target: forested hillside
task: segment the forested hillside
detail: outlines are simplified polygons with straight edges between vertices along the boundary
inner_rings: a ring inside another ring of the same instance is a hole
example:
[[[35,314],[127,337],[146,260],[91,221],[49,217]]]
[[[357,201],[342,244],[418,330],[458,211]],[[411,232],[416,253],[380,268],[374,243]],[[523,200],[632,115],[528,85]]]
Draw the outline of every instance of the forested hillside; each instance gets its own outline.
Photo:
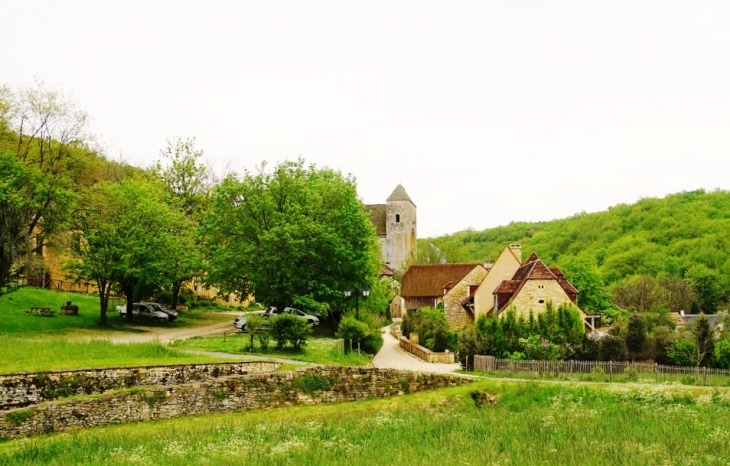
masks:
[[[504,246],[514,242],[521,243],[525,252],[535,251],[548,263],[575,270],[575,263],[594,270],[609,290],[614,291],[639,276],[661,279],[684,278],[687,283],[694,283],[694,292],[699,295],[695,301],[710,299],[712,303],[696,304],[708,312],[724,302],[730,291],[728,277],[730,270],[730,192],[719,190],[708,192],[700,190],[670,195],[661,199],[647,198],[631,205],[621,204],[599,213],[581,213],[569,218],[545,222],[518,222],[505,226],[478,231],[469,230],[434,238],[419,239],[419,262],[439,261],[439,256],[449,262],[468,262],[493,260]]]

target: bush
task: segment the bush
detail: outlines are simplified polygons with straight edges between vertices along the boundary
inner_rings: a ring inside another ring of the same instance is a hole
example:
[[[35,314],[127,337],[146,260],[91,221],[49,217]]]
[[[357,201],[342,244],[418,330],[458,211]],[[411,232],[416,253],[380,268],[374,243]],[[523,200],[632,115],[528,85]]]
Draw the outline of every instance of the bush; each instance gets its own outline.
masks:
[[[345,340],[345,351],[350,352],[350,347],[348,340],[352,341],[352,347],[355,348],[359,342],[361,350],[368,354],[376,354],[380,349],[384,343],[383,337],[378,330],[372,330],[366,323],[359,321],[352,317],[344,317],[340,323],[337,336]]]
[[[296,350],[307,343],[306,341],[310,335],[312,330],[305,319],[291,314],[282,314],[274,316],[270,319],[270,333],[272,337],[277,343],[277,348],[282,348],[289,342]]]
[[[349,345],[346,343],[350,339],[355,347],[359,341],[360,342],[371,332],[367,324],[359,321],[352,317],[345,317],[340,322],[337,336],[345,340],[346,351],[349,351]]]
[[[713,361],[713,365],[720,368],[725,369],[730,369],[730,340],[726,339],[717,342],[714,349]]]
[[[264,332],[257,334],[257,339],[261,348],[262,351],[266,351],[268,348],[271,338],[271,336],[269,332]]]
[[[599,355],[601,360],[606,361],[625,361],[627,356],[627,349],[624,340],[619,337],[609,336],[601,340],[599,348]]]
[[[361,348],[365,353],[374,355],[377,354],[384,344],[384,340],[382,335],[378,332],[372,332],[364,338],[361,342]]]

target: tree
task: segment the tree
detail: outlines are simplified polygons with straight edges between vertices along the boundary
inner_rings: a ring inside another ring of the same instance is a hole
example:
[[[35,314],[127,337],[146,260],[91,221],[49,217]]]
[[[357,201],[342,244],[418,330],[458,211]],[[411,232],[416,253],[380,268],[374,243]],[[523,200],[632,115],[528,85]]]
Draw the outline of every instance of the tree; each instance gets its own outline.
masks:
[[[34,87],[12,91],[6,87],[0,89],[0,156],[4,157],[0,165],[0,217],[0,289],[8,283],[10,270],[23,271],[22,259],[28,259],[25,269],[33,257],[29,252],[34,249],[41,251],[44,242],[48,236],[65,229],[78,191],[95,180],[90,176],[90,167],[97,156],[88,144],[93,140],[87,130],[88,116],[60,92],[46,88],[37,81]]]
[[[191,138],[184,140],[177,138],[172,141],[168,140],[166,148],[160,151],[164,161],[158,161],[154,168],[155,172],[165,184],[174,196],[175,200],[186,214],[192,217],[199,217],[206,208],[210,187],[210,175],[206,166],[198,162],[203,157],[203,151],[195,148],[196,138]]]
[[[636,312],[631,315],[628,322],[626,338],[626,346],[633,358],[641,357],[647,351],[647,328],[646,321],[640,313]]]
[[[610,306],[610,302],[607,298],[604,292],[604,286],[601,274],[597,267],[589,261],[576,258],[572,258],[563,264],[563,269],[566,279],[574,285],[579,292],[578,297],[578,305],[581,309],[593,311],[601,311]]]
[[[303,159],[293,162],[284,162],[268,172],[264,163],[255,174],[245,171],[242,177],[229,176],[217,187],[213,200],[213,208],[205,223],[212,252],[209,279],[223,290],[243,297],[253,292],[260,302],[280,308],[298,302],[307,302],[321,306],[324,315],[344,305],[343,291],[346,286],[359,290],[373,283],[379,267],[378,245],[371,222],[358,198],[354,179],[328,168],[305,167]]]
[[[100,323],[105,325],[109,291],[112,285],[117,284],[127,296],[127,317],[132,320],[132,306],[135,296],[135,290],[141,287],[154,288],[164,283],[167,253],[174,237],[168,226],[179,221],[177,214],[166,204],[160,188],[152,183],[129,179],[120,184],[107,182],[90,189],[84,195],[79,209],[75,216],[75,228],[79,235],[77,247],[72,249],[75,260],[68,264],[68,274],[77,281],[96,281],[100,294]]]
[[[210,178],[207,168],[198,162],[204,152],[195,148],[195,138],[183,140],[178,138],[173,141],[168,140],[166,148],[160,151],[164,161],[158,161],[154,168],[155,173],[167,187],[173,206],[180,209],[184,215],[179,224],[175,226],[176,233],[173,248],[169,253],[170,260],[167,270],[171,295],[171,305],[173,309],[177,306],[179,293],[183,283],[191,279],[200,272],[203,266],[202,242],[199,236],[200,220],[209,207],[209,182]]]
[[[697,350],[697,364],[706,367],[710,365],[714,350],[715,343],[713,331],[708,319],[705,315],[701,314],[694,322],[693,334],[695,338],[695,342]]]
[[[264,321],[263,315],[255,314],[249,314],[246,318],[246,326],[249,332],[250,336],[250,351],[252,352],[254,348],[254,337],[255,333],[259,331],[263,325]]]
[[[685,272],[685,277],[692,286],[696,293],[695,309],[707,314],[714,314],[724,298],[724,291],[721,282],[720,274],[715,270],[709,268],[703,264],[695,264]]]

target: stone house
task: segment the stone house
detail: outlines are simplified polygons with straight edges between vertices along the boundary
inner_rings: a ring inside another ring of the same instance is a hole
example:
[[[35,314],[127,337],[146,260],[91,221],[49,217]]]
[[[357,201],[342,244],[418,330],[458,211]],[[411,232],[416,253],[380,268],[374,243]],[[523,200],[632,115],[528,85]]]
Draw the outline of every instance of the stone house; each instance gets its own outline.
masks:
[[[477,288],[464,300],[462,304],[466,310],[472,314],[474,321],[483,315],[487,315],[494,308],[494,292],[503,281],[511,279],[521,266],[522,262],[521,244],[511,244],[503,249],[500,254],[494,262],[485,264],[487,273]]]
[[[492,312],[499,316],[503,315],[504,311],[511,307],[515,309],[518,316],[528,317],[531,311],[536,315],[546,310],[547,303],[550,302],[556,308],[563,304],[572,304],[577,306],[578,291],[564,276],[561,270],[557,267],[548,268],[534,251],[527,260],[520,266],[511,279],[502,281],[493,293],[494,299]],[[586,319],[586,314],[579,309],[582,318]]]
[[[487,269],[481,264],[474,263],[472,264],[423,264],[411,266],[404,275],[401,290],[402,307],[405,311],[429,307],[436,307],[442,303],[446,317],[452,327],[457,327],[474,322],[474,315],[461,305],[477,288],[487,273]]]
[[[417,218],[415,205],[403,187],[399,184],[387,199],[385,204],[373,204],[365,205],[366,211],[370,214],[370,218],[375,228],[380,244],[382,257],[387,266],[396,271],[400,270],[404,263],[410,260],[415,260],[417,252]]]

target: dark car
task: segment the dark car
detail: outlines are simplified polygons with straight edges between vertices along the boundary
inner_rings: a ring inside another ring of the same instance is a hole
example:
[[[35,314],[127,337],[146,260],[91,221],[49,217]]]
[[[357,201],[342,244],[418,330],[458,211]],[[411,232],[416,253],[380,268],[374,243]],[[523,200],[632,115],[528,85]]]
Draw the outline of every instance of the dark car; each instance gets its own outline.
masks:
[[[152,308],[155,310],[165,313],[169,316],[169,321],[173,321],[178,318],[178,314],[175,310],[170,310],[155,302],[142,302],[139,304],[142,304]]]

